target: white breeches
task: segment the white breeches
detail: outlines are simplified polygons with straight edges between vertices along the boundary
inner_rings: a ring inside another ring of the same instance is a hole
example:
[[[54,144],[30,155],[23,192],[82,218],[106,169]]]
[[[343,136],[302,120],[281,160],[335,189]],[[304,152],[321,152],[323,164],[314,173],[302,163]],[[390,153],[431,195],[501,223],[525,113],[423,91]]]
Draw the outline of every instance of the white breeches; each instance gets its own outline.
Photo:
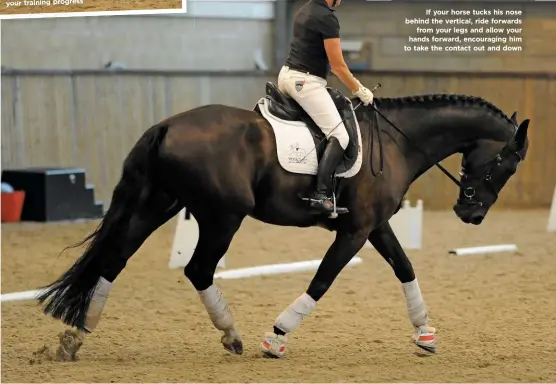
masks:
[[[283,66],[278,77],[278,86],[279,90],[295,100],[307,113],[327,137],[335,137],[343,149],[346,149],[349,142],[349,137],[341,117],[331,97],[326,88],[327,84],[326,80],[319,77],[298,71],[289,69],[289,67]]]

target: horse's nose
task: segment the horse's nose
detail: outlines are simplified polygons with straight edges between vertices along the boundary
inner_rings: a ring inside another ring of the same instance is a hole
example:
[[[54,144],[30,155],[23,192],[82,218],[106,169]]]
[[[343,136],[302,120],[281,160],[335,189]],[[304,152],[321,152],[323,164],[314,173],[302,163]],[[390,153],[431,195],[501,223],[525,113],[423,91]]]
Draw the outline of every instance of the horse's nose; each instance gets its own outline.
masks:
[[[478,225],[481,224],[484,219],[484,215],[480,214],[476,215],[473,215],[470,219],[470,223],[474,225]]]

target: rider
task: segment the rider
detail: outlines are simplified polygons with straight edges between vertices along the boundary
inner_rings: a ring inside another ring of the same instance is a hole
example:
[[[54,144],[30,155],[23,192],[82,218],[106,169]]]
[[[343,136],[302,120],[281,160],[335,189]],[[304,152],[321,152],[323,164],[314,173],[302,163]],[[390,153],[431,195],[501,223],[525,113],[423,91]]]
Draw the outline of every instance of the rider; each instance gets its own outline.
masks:
[[[329,70],[339,78],[348,89],[366,105],[372,103],[373,93],[359,82],[351,73],[344,60],[339,37],[340,26],[333,9],[341,3],[341,0],[309,0],[296,14],[293,25],[293,36],[288,57],[278,76],[278,86],[281,91],[295,100],[307,113],[327,137],[328,142],[318,168],[316,188],[310,199],[311,207],[325,213],[332,212],[334,208],[328,194],[335,170],[342,158],[349,141],[349,137],[341,117],[331,97],[326,88],[327,84],[326,78]]]

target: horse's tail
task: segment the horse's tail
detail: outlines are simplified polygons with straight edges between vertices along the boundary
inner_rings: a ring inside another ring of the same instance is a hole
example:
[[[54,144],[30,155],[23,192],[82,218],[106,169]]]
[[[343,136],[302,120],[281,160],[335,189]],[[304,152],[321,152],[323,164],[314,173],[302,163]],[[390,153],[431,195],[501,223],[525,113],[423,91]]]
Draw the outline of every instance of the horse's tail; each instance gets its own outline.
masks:
[[[155,184],[152,168],[157,160],[159,147],[168,129],[167,125],[155,125],[145,132],[125,159],[121,178],[114,190],[109,208],[96,230],[81,241],[67,248],[79,247],[88,242],[85,252],[68,270],[55,281],[44,288],[38,297],[38,301],[44,305],[44,313],[61,320],[68,325],[83,329],[89,304],[97,283],[103,272],[104,267],[111,257],[116,254],[121,247],[121,241],[125,236],[133,213],[148,199]]]

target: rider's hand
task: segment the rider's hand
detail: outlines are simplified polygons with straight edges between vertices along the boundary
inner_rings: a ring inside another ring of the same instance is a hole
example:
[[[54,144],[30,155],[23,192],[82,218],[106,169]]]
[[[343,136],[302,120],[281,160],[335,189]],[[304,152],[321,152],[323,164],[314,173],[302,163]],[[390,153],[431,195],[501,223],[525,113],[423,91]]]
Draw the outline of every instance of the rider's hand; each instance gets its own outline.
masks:
[[[353,91],[353,95],[359,98],[363,103],[366,106],[372,103],[373,101],[374,96],[372,92],[372,91],[360,84],[360,86],[358,90],[354,92]]]

